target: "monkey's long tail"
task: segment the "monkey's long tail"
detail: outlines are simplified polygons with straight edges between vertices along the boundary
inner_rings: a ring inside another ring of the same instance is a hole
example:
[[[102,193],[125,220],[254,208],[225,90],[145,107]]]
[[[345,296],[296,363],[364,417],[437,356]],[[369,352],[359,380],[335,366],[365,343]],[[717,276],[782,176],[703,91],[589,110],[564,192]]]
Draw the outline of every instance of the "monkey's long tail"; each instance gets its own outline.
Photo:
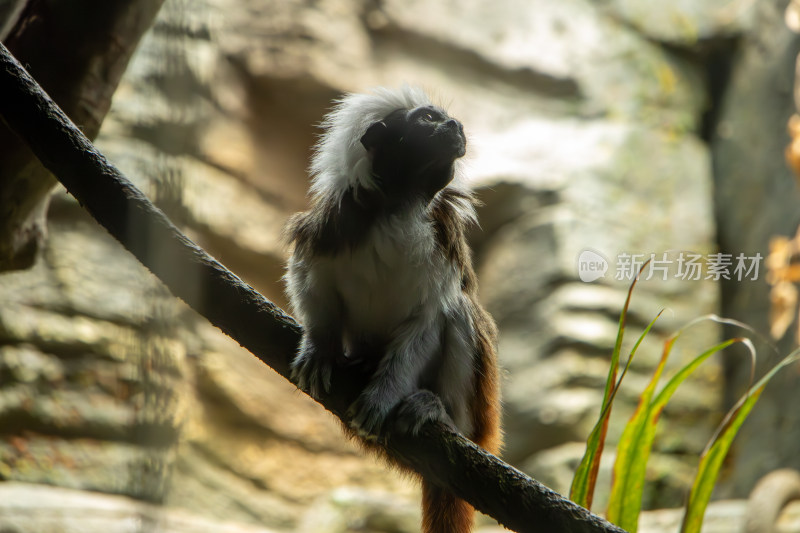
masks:
[[[422,485],[422,513],[423,533],[469,533],[472,529],[474,511],[471,505],[446,491],[434,486],[423,480]]]

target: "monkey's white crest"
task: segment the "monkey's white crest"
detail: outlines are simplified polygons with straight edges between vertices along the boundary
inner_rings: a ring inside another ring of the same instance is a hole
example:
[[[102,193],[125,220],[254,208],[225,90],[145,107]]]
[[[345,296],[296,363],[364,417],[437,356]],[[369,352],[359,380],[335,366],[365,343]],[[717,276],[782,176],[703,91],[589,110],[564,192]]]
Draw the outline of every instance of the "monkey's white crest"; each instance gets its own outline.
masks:
[[[367,189],[373,188],[374,184],[371,176],[369,154],[359,140],[370,125],[381,120],[394,111],[400,109],[412,109],[418,107],[432,105],[430,98],[421,88],[404,84],[398,89],[378,87],[365,94],[350,93],[338,100],[332,111],[327,114],[320,126],[325,130],[315,147],[310,167],[312,178],[310,193],[316,197],[335,198],[338,202],[349,188],[360,187]],[[455,160],[455,178],[451,185],[460,188],[460,160]]]

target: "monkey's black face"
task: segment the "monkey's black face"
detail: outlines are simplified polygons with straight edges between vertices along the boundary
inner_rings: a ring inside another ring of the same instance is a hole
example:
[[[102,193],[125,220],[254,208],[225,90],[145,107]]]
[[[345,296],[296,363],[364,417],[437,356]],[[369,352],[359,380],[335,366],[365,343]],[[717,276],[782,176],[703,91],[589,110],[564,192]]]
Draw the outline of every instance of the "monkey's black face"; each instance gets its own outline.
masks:
[[[453,179],[453,162],[465,154],[466,141],[461,123],[434,106],[426,106],[408,110],[397,110],[368,128],[361,141],[372,157],[372,175],[378,186],[387,198],[400,202],[419,196],[429,200]]]

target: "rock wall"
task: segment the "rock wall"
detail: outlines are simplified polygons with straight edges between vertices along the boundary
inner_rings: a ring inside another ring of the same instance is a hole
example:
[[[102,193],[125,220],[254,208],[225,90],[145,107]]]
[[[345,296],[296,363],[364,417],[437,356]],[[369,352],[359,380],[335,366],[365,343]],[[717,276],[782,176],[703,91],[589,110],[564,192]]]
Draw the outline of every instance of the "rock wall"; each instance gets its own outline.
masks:
[[[785,125],[795,109],[792,97],[796,59],[800,48],[800,39],[783,24],[786,2],[759,2],[753,29],[744,38],[722,103],[712,141],[719,242],[721,250],[768,256],[770,238],[778,235],[791,236],[795,234],[800,218],[797,181],[784,160],[783,152],[789,141]],[[744,426],[731,462],[729,493],[744,494],[764,472],[783,466],[800,467],[796,443],[800,437],[800,414],[788,406],[796,405],[800,396],[800,375],[795,366],[777,376],[766,390],[755,415]],[[723,309],[727,315],[749,324],[768,339],[770,307],[769,289],[764,276],[756,283],[726,283],[723,288]],[[741,394],[749,381],[749,366],[746,355],[736,360],[731,359],[726,367],[728,401]],[[761,357],[756,369],[759,375],[796,347],[793,327],[773,348],[761,342]]]
[[[721,296],[764,286],[680,279],[675,269],[681,253],[751,252],[766,242],[741,229],[737,217],[763,213],[733,201],[780,197],[789,210],[791,186],[776,179],[766,191],[757,181],[742,196],[737,180],[765,174],[746,169],[763,128],[783,128],[782,106],[760,114],[762,93],[746,90],[783,73],[794,41],[780,33],[776,2],[683,1],[657,4],[624,0],[452,2],[376,0],[271,1],[169,0],[132,62],[98,140],[101,149],[199,243],[269,297],[282,305],[282,221],[305,205],[306,167],[317,123],[338,94],[377,85],[421,84],[463,121],[469,136],[468,171],[484,204],[472,242],[484,301],[500,325],[507,441],[504,457],[555,489],[565,493],[599,406],[620,311],[629,285],[623,259],[636,253],[672,268],[646,272],[633,296],[626,349],[660,309],[668,308],[641,349],[618,400],[609,438],[614,442],[655,365],[666,337],[699,315],[731,309]],[[164,292],[156,281],[88,219],[67,195],[57,192],[51,211],[49,245],[34,269],[0,278],[0,478],[119,494],[181,508],[202,517],[248,522],[280,530],[344,531],[348,526],[377,531],[413,531],[416,523],[416,489],[342,439],[332,418]],[[725,401],[722,364],[712,359],[679,392],[663,417],[645,501],[650,508],[681,505],[699,453],[721,417]],[[765,468],[747,459],[763,440],[747,434],[725,490],[740,495]],[[670,369],[714,343],[721,330],[708,321],[687,331]],[[588,250],[608,267],[603,278],[581,282],[580,255]],[[753,426],[779,440],[774,415],[761,418]],[[778,169],[775,135],[758,155]],[[785,54],[783,62],[765,64],[762,45]],[[783,463],[795,440],[787,440],[775,462]],[[596,501],[602,510],[606,491],[601,485]],[[754,244],[746,247],[730,236],[742,235]],[[791,227],[779,211],[771,219]]]

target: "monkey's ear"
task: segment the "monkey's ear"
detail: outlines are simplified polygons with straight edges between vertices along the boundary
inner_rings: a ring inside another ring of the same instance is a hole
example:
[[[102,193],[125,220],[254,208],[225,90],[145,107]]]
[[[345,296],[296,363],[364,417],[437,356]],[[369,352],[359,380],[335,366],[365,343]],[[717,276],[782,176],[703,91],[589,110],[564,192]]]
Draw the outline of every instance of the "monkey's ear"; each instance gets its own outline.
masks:
[[[384,121],[372,123],[360,140],[362,144],[368,151],[375,147],[382,142],[388,129],[388,127]]]

